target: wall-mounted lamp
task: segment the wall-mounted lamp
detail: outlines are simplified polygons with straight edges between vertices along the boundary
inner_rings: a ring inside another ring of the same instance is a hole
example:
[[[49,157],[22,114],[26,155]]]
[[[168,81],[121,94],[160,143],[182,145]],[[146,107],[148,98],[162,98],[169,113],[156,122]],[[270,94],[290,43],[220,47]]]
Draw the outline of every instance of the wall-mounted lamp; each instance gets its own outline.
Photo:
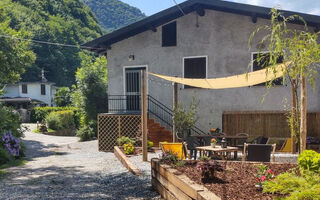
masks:
[[[135,60],[135,56],[133,55],[129,55],[129,61],[131,61]]]

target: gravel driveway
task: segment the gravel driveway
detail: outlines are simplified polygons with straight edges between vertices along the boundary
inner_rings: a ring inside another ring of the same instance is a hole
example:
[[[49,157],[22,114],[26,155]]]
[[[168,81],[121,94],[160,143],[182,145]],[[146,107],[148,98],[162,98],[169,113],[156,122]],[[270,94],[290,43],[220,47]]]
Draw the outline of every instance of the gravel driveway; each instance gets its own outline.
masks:
[[[27,148],[26,155],[29,162],[25,165],[8,169],[8,174],[5,178],[0,180],[0,199],[84,199],[159,199],[158,194],[151,190],[150,179],[150,162],[142,163],[140,157],[130,158],[143,171],[143,176],[139,177],[133,175],[124,168],[114,155],[113,153],[108,153],[98,152],[97,147],[97,141],[84,142],[80,143],[76,137],[67,137],[49,136],[35,133],[28,131],[25,135],[24,142]],[[28,124],[31,130],[35,128],[34,125]]]

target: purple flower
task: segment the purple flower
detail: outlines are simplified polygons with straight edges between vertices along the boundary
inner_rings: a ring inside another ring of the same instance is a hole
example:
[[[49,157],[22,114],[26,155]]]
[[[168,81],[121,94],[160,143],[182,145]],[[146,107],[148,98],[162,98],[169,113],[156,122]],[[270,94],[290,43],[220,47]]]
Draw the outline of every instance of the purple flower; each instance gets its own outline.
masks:
[[[18,139],[13,136],[11,131],[7,132],[9,133],[4,133],[3,137],[2,138],[3,143],[4,141],[4,145],[7,149],[10,154],[14,156],[19,156],[19,153],[21,148],[19,139]]]

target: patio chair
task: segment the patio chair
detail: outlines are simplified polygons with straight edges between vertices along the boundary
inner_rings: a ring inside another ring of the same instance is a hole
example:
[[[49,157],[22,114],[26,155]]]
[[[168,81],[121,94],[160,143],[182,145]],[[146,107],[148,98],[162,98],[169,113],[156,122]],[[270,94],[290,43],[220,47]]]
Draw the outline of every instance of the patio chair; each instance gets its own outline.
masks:
[[[283,152],[288,153],[286,152],[291,152],[292,139],[291,138],[287,138],[285,142],[282,146],[280,150],[279,151],[279,152]]]
[[[263,136],[258,136],[258,137],[248,143],[255,144],[267,144],[268,140],[268,138]]]
[[[200,145],[200,141],[195,137],[189,136],[191,137],[187,137],[186,143],[188,144],[186,145],[188,150],[190,151],[190,155],[192,159],[193,157],[195,160],[197,156],[197,152],[196,147],[199,147]]]
[[[247,141],[247,139],[245,138],[243,139],[238,139],[237,141],[237,145],[236,146],[242,150],[243,150],[244,146],[244,145]],[[246,133],[239,133],[235,135],[238,136],[244,136],[248,137],[250,136]]]
[[[159,144],[161,149],[163,153],[170,152],[177,155],[179,159],[186,159],[186,155],[187,155],[185,152],[185,148],[183,143],[168,143],[160,142]]]
[[[242,161],[248,160],[247,161],[266,162],[273,162],[275,161],[274,152],[275,154],[276,144],[248,144],[244,143],[244,148],[242,157]],[[271,159],[270,161],[270,156],[272,153]]]

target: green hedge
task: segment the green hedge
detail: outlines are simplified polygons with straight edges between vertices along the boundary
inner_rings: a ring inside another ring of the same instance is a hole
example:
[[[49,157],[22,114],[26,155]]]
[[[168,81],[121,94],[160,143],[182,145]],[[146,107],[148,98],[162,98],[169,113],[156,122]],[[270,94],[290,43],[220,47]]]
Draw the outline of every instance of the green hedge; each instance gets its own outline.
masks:
[[[48,128],[55,130],[67,129],[70,128],[75,127],[74,116],[74,112],[71,110],[67,110],[63,111],[52,112],[46,116],[46,122],[48,126]]]
[[[72,107],[35,107],[31,112],[31,122],[36,123],[37,121],[40,122],[44,122],[46,118],[49,114],[53,112],[64,111],[73,111],[73,114],[74,122],[77,129],[80,125],[80,121],[82,114],[78,108]]]

